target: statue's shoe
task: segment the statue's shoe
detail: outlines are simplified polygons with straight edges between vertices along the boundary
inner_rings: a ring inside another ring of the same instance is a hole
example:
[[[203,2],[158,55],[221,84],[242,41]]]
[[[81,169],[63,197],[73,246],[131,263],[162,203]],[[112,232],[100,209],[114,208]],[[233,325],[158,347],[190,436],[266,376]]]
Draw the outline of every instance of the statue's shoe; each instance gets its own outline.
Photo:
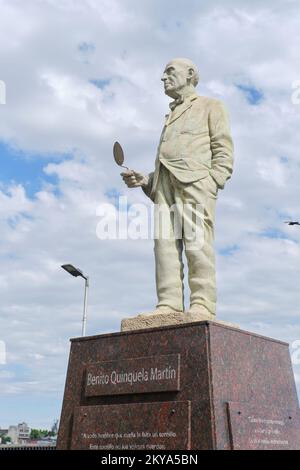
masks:
[[[138,316],[149,316],[156,315],[169,314],[176,313],[183,314],[183,312],[172,308],[173,307],[165,306],[158,306],[154,311],[143,313],[142,313]]]
[[[200,304],[194,304],[192,305],[191,305],[189,310],[186,313],[194,316],[195,315],[199,316],[199,319],[201,316],[201,320],[210,320],[215,321],[216,319],[215,315],[210,312],[206,307]]]

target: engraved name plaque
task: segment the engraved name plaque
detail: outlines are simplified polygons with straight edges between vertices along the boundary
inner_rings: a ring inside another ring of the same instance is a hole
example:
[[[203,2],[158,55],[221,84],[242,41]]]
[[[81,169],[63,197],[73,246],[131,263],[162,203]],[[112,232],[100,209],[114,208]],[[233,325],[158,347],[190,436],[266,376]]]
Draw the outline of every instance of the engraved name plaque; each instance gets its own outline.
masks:
[[[114,361],[86,364],[84,375],[85,397],[97,396],[158,392],[165,391],[180,391],[180,354],[170,355],[145,357],[126,359],[122,359]]]

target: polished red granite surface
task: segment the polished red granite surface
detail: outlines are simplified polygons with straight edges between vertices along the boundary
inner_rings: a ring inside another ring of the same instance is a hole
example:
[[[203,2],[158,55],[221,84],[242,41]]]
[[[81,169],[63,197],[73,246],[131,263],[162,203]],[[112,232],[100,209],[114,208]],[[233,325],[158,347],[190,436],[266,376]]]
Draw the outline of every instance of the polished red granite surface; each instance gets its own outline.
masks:
[[[89,406],[75,408],[74,429],[71,448],[82,450],[86,449],[95,450],[165,450],[190,449],[191,431],[190,427],[191,419],[191,405],[190,401],[180,402],[169,402],[139,403],[93,407]]]
[[[150,436],[149,445],[153,444],[158,449],[215,449],[254,448],[263,445],[273,449],[300,448],[300,424],[296,391],[287,344],[209,321],[182,325],[80,338],[72,340],[58,441],[58,449],[107,447],[111,449],[129,446],[134,449],[144,445],[143,437]],[[251,410],[252,415],[247,414],[246,410]],[[292,414],[293,426],[289,421]]]

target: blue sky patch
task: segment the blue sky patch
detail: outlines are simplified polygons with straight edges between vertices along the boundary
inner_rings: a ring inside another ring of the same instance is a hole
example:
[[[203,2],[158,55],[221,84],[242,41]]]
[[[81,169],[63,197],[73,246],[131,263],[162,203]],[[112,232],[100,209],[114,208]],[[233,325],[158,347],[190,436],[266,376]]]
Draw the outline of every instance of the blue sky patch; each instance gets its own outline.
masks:
[[[90,53],[94,52],[96,48],[94,44],[83,41],[84,42],[79,43],[78,46],[78,50],[82,53]]]
[[[247,100],[250,105],[259,105],[264,98],[263,92],[259,90],[253,86],[242,84],[237,84],[236,87],[243,92],[243,93]]]
[[[108,79],[91,79],[90,82],[91,83],[97,87],[97,88],[102,89],[109,85],[110,84],[110,80]]]
[[[282,231],[278,229],[274,228],[269,228],[259,233],[260,238],[261,237],[273,239],[281,239],[292,240],[292,238],[291,238]]]
[[[13,363],[5,365],[2,369],[7,372],[12,374],[12,378],[6,378],[5,380],[14,382],[16,380],[16,376],[18,381],[24,381],[28,380],[31,376],[31,372],[29,368],[22,364],[18,363]]]
[[[0,405],[1,425],[2,429],[11,425],[16,425],[24,420],[30,427],[41,429],[39,428],[50,428],[55,420],[60,416],[62,398],[61,393],[50,393],[45,396],[45,392],[35,393],[22,393],[18,395],[13,394],[5,396]]]
[[[237,252],[240,248],[239,245],[235,244],[234,244],[218,250],[218,253],[222,256],[231,256]]]
[[[123,195],[122,192],[121,192],[115,188],[109,188],[105,193],[105,195],[116,208],[119,208],[119,198]]]
[[[131,208],[132,204],[129,200],[130,199],[117,189],[115,188],[109,188],[104,194],[110,201],[118,211],[123,212],[129,212]],[[121,201],[120,197],[122,197]]]
[[[285,165],[289,163],[289,158],[285,156],[281,156],[280,158],[280,162],[283,164],[285,164]]]
[[[62,155],[56,154],[44,156],[41,158],[27,154],[26,153],[13,148],[5,143],[0,141],[0,164],[1,168],[0,177],[0,186],[1,182],[5,186],[12,184],[20,184],[24,186],[27,196],[33,198],[36,193],[41,190],[45,183],[51,184],[57,187],[58,179],[56,175],[47,175],[43,170],[47,165],[47,164],[72,158],[68,154]]]

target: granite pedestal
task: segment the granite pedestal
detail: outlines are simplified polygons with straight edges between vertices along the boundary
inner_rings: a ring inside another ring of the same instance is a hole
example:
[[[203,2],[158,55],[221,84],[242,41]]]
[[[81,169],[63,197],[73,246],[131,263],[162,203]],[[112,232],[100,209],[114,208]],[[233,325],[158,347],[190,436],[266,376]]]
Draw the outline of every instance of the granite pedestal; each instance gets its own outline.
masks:
[[[300,422],[299,407],[288,348],[286,343],[208,321],[102,335],[71,340],[71,349],[57,447],[59,449],[135,450],[264,449],[300,449]]]

